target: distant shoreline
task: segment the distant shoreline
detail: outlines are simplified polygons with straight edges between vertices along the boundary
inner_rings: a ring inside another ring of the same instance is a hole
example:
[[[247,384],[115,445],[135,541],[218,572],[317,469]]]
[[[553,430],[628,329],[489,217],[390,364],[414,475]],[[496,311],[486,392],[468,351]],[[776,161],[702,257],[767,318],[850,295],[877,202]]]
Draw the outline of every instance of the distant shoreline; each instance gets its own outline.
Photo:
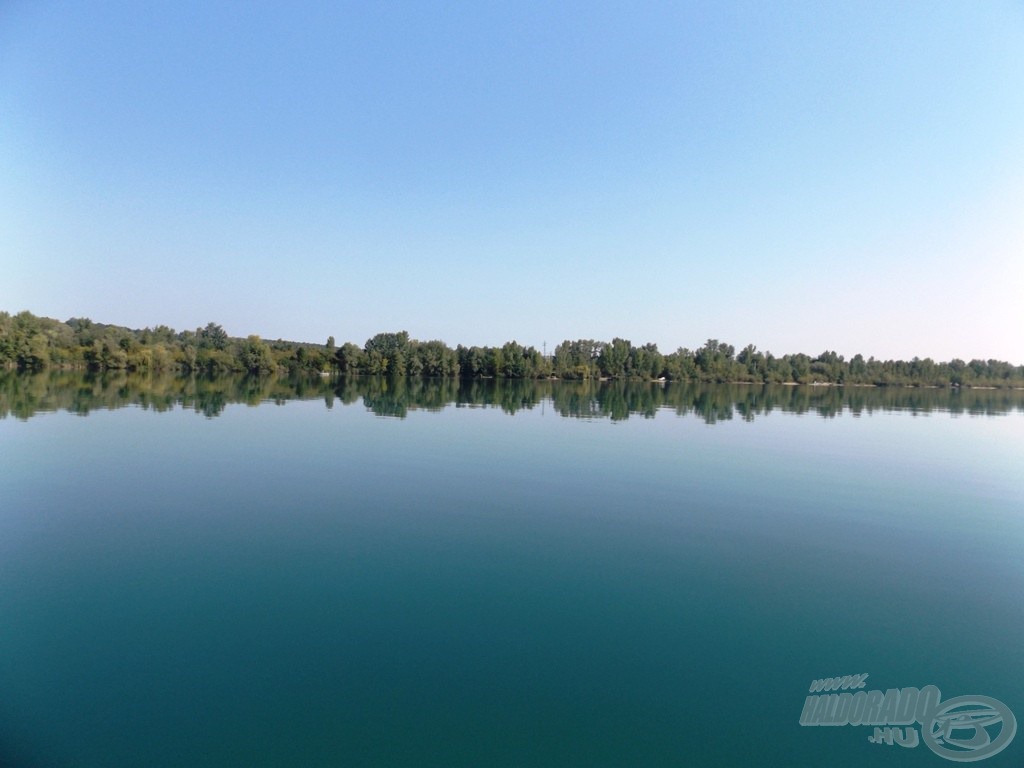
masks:
[[[662,353],[655,344],[637,345],[618,337],[609,342],[589,339],[566,340],[555,346],[551,355],[512,340],[499,347],[451,346],[440,340],[418,341],[404,331],[375,334],[361,346],[349,341],[337,346],[333,335],[323,343],[262,340],[259,336],[231,337],[218,323],[180,332],[163,325],[139,330],[74,317],[63,322],[23,311],[14,315],[0,311],[0,368],[23,370],[62,369],[100,371],[115,370],[202,373],[244,372],[258,375],[275,371],[340,374],[479,379],[492,378],[725,383],[752,385],[965,388],[1024,388],[1024,366],[990,359],[935,361],[928,358],[884,361],[858,354],[849,359],[827,350],[814,357],[803,353],[776,356],[751,344],[738,351],[734,346],[711,338],[698,348]]]

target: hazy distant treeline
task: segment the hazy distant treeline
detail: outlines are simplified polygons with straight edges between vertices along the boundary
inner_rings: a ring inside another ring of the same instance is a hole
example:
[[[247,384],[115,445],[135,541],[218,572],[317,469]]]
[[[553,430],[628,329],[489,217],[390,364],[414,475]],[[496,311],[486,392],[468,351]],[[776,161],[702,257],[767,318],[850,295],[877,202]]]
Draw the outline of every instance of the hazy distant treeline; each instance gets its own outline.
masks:
[[[709,382],[948,386],[1024,386],[1024,366],[993,360],[935,362],[929,358],[906,361],[866,359],[858,354],[848,360],[830,350],[813,357],[803,353],[774,356],[749,344],[737,353],[734,346],[711,339],[697,349],[680,348],[664,355],[653,343],[638,346],[618,337],[609,342],[590,340],[562,341],[549,356],[512,340],[499,347],[450,347],[442,341],[419,341],[402,332],[377,334],[360,346],[348,341],[338,348],[332,336],[323,344],[232,337],[213,321],[202,328],[178,332],[165,326],[135,330],[74,317],[64,322],[23,312],[13,315],[0,311],[0,367],[35,371],[51,367],[99,371],[270,372],[336,372],[341,374],[455,378],[558,379],[628,379]]]

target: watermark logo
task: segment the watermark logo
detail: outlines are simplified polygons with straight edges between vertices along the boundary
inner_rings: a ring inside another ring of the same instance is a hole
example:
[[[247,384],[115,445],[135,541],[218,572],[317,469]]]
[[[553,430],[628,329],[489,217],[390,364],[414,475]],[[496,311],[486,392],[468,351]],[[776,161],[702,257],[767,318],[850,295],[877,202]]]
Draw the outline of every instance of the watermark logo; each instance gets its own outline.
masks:
[[[937,754],[948,759],[964,762],[980,760],[996,754],[1008,746],[1016,732],[1016,721],[1013,714],[1005,704],[989,696],[958,696],[941,703],[922,730],[925,744]]]
[[[997,699],[979,695],[959,696],[943,701],[938,686],[892,688],[885,690],[865,690],[868,673],[820,679],[812,682],[799,721],[801,726],[873,726],[873,732],[867,739],[873,744],[914,748],[922,742],[936,755],[952,761],[973,762],[998,754],[1010,744],[1016,733],[1016,720],[1009,708]]]

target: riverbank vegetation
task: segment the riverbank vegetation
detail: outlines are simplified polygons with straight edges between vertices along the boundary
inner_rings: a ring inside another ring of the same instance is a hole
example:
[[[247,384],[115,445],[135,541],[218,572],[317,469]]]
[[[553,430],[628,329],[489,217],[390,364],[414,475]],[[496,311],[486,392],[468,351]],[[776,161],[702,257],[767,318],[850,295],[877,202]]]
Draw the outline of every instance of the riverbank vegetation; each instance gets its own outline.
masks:
[[[13,315],[0,311],[0,367],[19,370],[70,369],[97,371],[126,371],[216,373],[312,372],[409,377],[528,379],[558,378],[575,380],[622,379],[779,384],[906,385],[929,387],[1024,387],[1024,366],[996,360],[981,360],[936,362],[930,359],[880,360],[858,354],[849,359],[828,350],[816,356],[800,353],[777,356],[748,345],[737,352],[734,346],[711,338],[699,348],[663,353],[653,344],[634,345],[628,340],[564,340],[548,355],[512,340],[499,347],[459,346],[453,349],[443,342],[413,340],[407,332],[379,333],[360,346],[350,341],[338,346],[332,336],[323,344],[231,336],[217,323],[179,332],[164,325],[137,330],[74,317],[64,322],[23,311]]]

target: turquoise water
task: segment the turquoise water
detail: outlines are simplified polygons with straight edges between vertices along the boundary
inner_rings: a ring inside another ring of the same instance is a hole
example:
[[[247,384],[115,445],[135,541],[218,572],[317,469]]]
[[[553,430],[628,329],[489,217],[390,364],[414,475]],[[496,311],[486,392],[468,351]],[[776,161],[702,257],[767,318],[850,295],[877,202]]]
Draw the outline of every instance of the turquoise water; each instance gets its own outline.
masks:
[[[1024,482],[1024,413],[1014,407],[986,416],[896,407],[857,412],[842,404],[828,416],[769,408],[752,419],[712,419],[671,406],[621,418],[562,418],[566,397],[546,390],[527,408],[454,407],[443,396],[433,410],[405,409],[403,419],[374,415],[375,397],[220,404],[213,419],[173,401],[163,410],[132,405],[77,415],[61,410],[0,422],[0,766],[916,766],[952,764],[929,751],[868,743],[869,726],[800,727],[800,714],[813,679],[867,672],[869,690],[937,684],[945,699],[968,693],[994,697],[1024,718]],[[981,766],[1020,766],[1024,761],[1021,736]]]

